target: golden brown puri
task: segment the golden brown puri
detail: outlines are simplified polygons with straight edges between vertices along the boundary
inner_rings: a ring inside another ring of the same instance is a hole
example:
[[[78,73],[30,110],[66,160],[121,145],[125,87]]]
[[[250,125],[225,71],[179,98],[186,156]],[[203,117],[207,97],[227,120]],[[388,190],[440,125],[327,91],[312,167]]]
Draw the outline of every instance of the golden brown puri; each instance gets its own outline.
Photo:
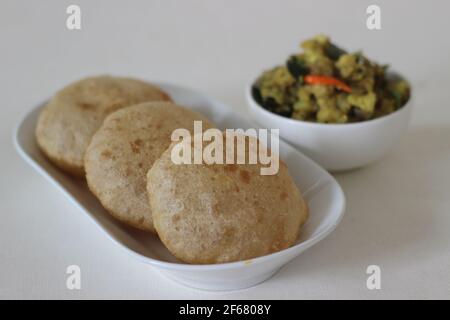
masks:
[[[172,144],[155,163],[147,175],[147,186],[153,218],[153,222],[160,238],[166,246],[176,257],[185,262],[198,264],[222,263],[255,258],[287,248],[295,243],[298,238],[300,228],[307,218],[308,214],[307,205],[289,174],[286,165],[280,161],[279,172],[275,175],[267,176],[260,175],[261,164],[234,164],[224,165],[216,164],[208,165],[204,164],[194,165],[185,164],[177,165],[171,161]]]
[[[204,129],[214,127],[204,116],[169,102],[147,102],[116,111],[107,117],[101,127],[94,135],[87,149],[85,156],[85,162],[86,176],[89,188],[97,197],[105,208],[116,218],[139,229],[154,231],[151,212],[146,191],[146,174],[153,164],[170,145],[172,131],[179,128],[185,128],[193,132],[194,120],[202,120]]]
[[[84,176],[83,158],[85,151],[93,135],[98,129],[107,115],[121,108],[146,101],[169,101],[170,97],[154,85],[138,80],[133,79],[107,76],[97,76],[78,81],[60,90],[43,109],[39,117],[36,130],[36,136],[39,147],[48,158],[56,165],[65,171],[78,176]]]

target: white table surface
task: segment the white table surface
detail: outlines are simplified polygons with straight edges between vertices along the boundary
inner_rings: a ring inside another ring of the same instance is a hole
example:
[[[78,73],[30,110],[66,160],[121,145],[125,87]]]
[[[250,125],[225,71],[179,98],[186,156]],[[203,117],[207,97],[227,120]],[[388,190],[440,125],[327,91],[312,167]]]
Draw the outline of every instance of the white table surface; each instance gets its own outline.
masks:
[[[450,6],[443,1],[215,1],[127,1],[126,5],[119,1],[0,1],[0,156],[0,298],[190,298],[194,299],[265,298],[358,298],[450,298],[450,36]],[[346,194],[348,206],[343,222],[328,238],[293,261],[267,282],[243,291],[213,293],[186,288],[162,277],[150,267],[132,259],[105,236],[88,217],[68,202],[59,192],[19,158],[12,146],[12,131],[22,115],[67,83],[88,75],[106,73],[161,80],[191,86],[222,100],[246,116],[243,88],[262,69],[280,62],[290,53],[296,50],[298,42],[319,32],[330,34],[337,43],[353,50],[364,48],[366,54],[381,62],[388,62],[409,77],[414,87],[415,107],[412,123],[406,136],[390,155],[370,167],[336,175]],[[365,25],[365,8],[373,2],[381,6],[382,30],[369,32]],[[80,5],[82,12],[82,31],[70,31],[65,28],[66,7],[73,3]],[[82,290],[66,289],[66,267],[72,264],[80,265],[82,273]],[[366,267],[372,264],[381,266],[382,290],[367,290],[366,285]]]

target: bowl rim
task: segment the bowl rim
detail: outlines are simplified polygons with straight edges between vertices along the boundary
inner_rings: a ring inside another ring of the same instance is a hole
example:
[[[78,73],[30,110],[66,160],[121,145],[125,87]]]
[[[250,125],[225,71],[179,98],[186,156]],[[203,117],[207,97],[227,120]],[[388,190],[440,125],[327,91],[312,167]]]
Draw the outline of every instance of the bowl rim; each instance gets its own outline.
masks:
[[[411,108],[413,97],[413,89],[410,82],[408,81],[411,89],[411,93],[409,99],[403,106],[391,113],[380,117],[363,121],[358,122],[344,123],[326,123],[312,122],[301,120],[285,117],[270,111],[266,109],[257,102],[254,98],[252,92],[252,88],[255,82],[256,81],[252,81],[246,86],[245,91],[246,100],[249,107],[254,109],[259,110],[263,113],[291,124],[305,126],[313,128],[328,128],[333,129],[354,128],[372,125],[397,117],[406,112],[407,109]]]

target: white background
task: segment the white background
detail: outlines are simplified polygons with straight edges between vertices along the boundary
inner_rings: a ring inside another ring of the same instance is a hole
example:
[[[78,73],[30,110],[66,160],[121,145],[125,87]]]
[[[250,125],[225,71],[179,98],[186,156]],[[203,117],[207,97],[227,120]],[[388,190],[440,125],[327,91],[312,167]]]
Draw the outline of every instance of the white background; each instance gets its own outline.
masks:
[[[176,1],[10,1],[0,0],[0,169],[0,298],[192,298],[196,299],[257,298],[450,298],[450,6],[444,1],[250,1],[246,0]],[[247,117],[243,93],[246,83],[264,68],[277,64],[297,49],[299,41],[320,32],[327,33],[339,44],[351,50],[363,49],[369,57],[392,66],[406,75],[414,85],[415,107],[412,123],[406,136],[390,155],[370,167],[336,175],[347,196],[348,207],[343,221],[333,234],[285,267],[269,281],[250,289],[235,292],[211,293],[183,287],[162,277],[150,267],[134,260],[112,242],[81,212],[72,205],[53,187],[23,162],[12,148],[12,130],[22,115],[66,84],[88,75],[107,73],[167,81],[190,86],[222,100]],[[365,26],[365,8],[372,3],[380,5],[382,12],[382,31],[368,31]],[[71,3],[80,5],[82,12],[82,31],[70,31],[65,28],[66,8]],[[66,266],[78,264],[82,271],[82,291],[70,291],[65,288]],[[382,289],[370,291],[366,287],[366,266],[378,264],[382,271]]]

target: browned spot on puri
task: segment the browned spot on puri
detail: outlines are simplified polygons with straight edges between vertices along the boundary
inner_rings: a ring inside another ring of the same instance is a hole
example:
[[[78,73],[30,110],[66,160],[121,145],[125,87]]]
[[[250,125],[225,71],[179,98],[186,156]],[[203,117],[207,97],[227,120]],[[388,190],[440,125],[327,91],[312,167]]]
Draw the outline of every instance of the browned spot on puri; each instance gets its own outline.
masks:
[[[94,105],[86,102],[81,102],[78,104],[80,108],[84,110],[91,109],[95,106]]]
[[[180,220],[181,216],[180,218],[180,215],[176,214],[172,216],[172,222],[175,223]]]
[[[141,162],[139,162],[138,165],[139,168],[143,168],[143,163]]]
[[[283,191],[280,195],[280,199],[282,200],[286,200],[288,197],[288,193],[285,191]]]
[[[100,154],[102,159],[107,160],[105,159],[110,159],[112,155],[111,151],[107,150],[105,150],[100,153],[102,154]]]
[[[264,217],[262,213],[260,212],[258,212],[256,216],[256,222],[258,223],[262,223],[264,219]]]
[[[127,168],[125,172],[125,174],[127,177],[131,176],[133,172],[131,168]]]
[[[163,92],[161,92],[162,96],[162,100],[171,101],[171,99],[169,95]]]
[[[228,241],[232,239],[235,233],[235,229],[232,227],[225,227],[223,232],[221,241],[224,242]]]
[[[143,218],[145,217],[140,217],[138,220],[138,224],[141,225],[143,224],[145,219]]]
[[[219,202],[217,202],[213,204],[212,209],[213,209],[212,212],[213,215],[218,215],[220,207],[220,206]]]
[[[243,182],[248,184],[250,181],[250,174],[249,172],[245,170],[241,170],[240,173],[240,178]]]
[[[240,192],[240,188],[236,185],[235,186],[235,190],[236,192]]]
[[[140,148],[142,145],[143,141],[140,139],[136,139],[135,141],[131,141],[130,144],[131,148],[134,153],[138,153],[140,152]]]
[[[162,124],[160,123],[159,122],[156,126],[156,129],[161,129],[162,128]]]
[[[224,170],[228,172],[234,172],[238,169],[237,165],[233,164],[226,164],[228,165],[224,165]]]
[[[122,107],[122,103],[118,102],[115,102],[105,107],[105,111],[108,113],[109,113],[118,109]]]

